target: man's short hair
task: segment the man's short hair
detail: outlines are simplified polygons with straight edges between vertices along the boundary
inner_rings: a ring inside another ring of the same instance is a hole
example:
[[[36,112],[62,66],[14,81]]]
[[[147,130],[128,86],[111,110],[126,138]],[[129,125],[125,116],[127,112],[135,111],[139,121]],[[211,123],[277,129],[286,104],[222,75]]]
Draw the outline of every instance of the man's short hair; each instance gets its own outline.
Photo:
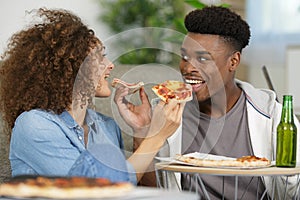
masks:
[[[239,15],[227,8],[218,6],[208,6],[202,9],[197,9],[192,11],[186,15],[185,20],[185,26],[189,33],[190,32],[204,34],[209,34],[218,35],[222,37],[225,41],[231,44],[236,51],[242,51],[242,49],[248,45],[250,37],[250,29],[248,23],[242,19],[240,15]]]

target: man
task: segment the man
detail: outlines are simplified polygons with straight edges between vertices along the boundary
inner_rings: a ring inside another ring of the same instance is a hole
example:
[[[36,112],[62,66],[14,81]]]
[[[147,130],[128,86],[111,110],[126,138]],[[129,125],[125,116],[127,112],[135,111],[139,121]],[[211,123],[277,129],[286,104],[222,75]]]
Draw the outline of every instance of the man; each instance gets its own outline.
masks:
[[[180,64],[180,70],[185,81],[193,86],[194,100],[187,103],[184,111],[181,129],[168,140],[170,147],[171,156],[177,153],[184,154],[192,152],[199,152],[234,157],[239,157],[247,155],[253,155],[275,160],[276,140],[276,128],[279,122],[281,113],[281,106],[277,101],[274,91],[258,89],[247,83],[235,79],[235,72],[241,61],[242,50],[248,45],[250,37],[249,25],[238,15],[227,8],[212,6],[190,12],[185,19],[185,26],[188,32],[183,42],[181,50],[182,58]],[[201,176],[211,199],[221,199],[224,188],[225,194],[225,199],[234,199],[234,177],[224,177],[225,189],[222,185],[223,177],[213,176]],[[270,185],[267,178],[261,179],[258,184],[249,177],[241,177],[239,181],[238,198],[255,199],[258,186],[259,197],[263,194],[265,187]],[[192,181],[189,176],[181,175],[181,185],[183,189],[190,189]],[[299,131],[299,121],[295,118],[296,123]],[[205,194],[199,189],[200,196]],[[298,147],[298,161],[300,155]],[[296,189],[292,187],[290,193]]]

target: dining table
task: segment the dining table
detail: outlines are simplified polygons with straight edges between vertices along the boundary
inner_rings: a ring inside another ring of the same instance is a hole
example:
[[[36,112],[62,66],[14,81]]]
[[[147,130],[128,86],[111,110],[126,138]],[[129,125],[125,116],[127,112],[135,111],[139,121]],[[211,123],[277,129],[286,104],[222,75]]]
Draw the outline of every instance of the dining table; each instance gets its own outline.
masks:
[[[229,176],[234,177],[235,182],[234,197],[235,200],[240,199],[238,196],[239,184],[239,177],[245,176],[259,178],[263,177],[268,180],[269,184],[265,188],[263,192],[262,196],[258,196],[257,199],[261,199],[265,198],[270,199],[300,199],[299,195],[300,177],[300,164],[293,168],[277,167],[273,165],[266,167],[251,168],[211,167],[203,167],[188,165],[181,164],[169,162],[159,162],[155,164],[156,177],[157,181],[157,187],[167,189],[174,188],[174,183],[170,183],[170,178],[173,177],[173,180],[183,174],[191,176],[191,178],[195,180],[193,183],[197,182],[203,193],[200,199],[204,198],[209,200],[211,199],[209,194],[204,183],[201,178],[201,175],[216,176],[220,176],[224,177]],[[276,182],[279,178],[285,182],[284,187],[280,189],[280,193],[278,197],[278,186]],[[288,191],[291,186],[288,182],[293,180],[293,187],[295,188],[291,198],[288,194]],[[179,191],[182,191],[180,183],[177,182],[175,185]],[[247,197],[242,198],[247,200]],[[222,195],[224,199],[224,192]],[[199,195],[197,191],[194,191]],[[192,185],[189,187],[192,188]]]

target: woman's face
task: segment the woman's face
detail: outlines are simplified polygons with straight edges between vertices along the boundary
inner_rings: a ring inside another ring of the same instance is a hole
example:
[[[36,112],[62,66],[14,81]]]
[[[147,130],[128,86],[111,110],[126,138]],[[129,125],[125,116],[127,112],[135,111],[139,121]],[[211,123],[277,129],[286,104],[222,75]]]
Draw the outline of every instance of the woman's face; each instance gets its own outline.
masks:
[[[105,65],[105,69],[101,75],[101,76],[97,84],[95,94],[96,97],[109,97],[111,94],[110,84],[107,80],[107,79],[110,75],[110,74],[114,67],[114,64],[108,59],[104,56],[102,61],[103,62],[101,63]]]

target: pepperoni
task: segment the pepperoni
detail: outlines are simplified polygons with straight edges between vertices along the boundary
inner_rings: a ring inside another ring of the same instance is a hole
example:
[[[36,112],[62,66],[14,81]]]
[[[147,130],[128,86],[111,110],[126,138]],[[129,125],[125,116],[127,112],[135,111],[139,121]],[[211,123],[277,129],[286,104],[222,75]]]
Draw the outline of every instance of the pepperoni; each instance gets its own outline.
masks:
[[[161,95],[166,95],[171,91],[169,89],[165,87],[162,87],[158,89],[158,94]]]

